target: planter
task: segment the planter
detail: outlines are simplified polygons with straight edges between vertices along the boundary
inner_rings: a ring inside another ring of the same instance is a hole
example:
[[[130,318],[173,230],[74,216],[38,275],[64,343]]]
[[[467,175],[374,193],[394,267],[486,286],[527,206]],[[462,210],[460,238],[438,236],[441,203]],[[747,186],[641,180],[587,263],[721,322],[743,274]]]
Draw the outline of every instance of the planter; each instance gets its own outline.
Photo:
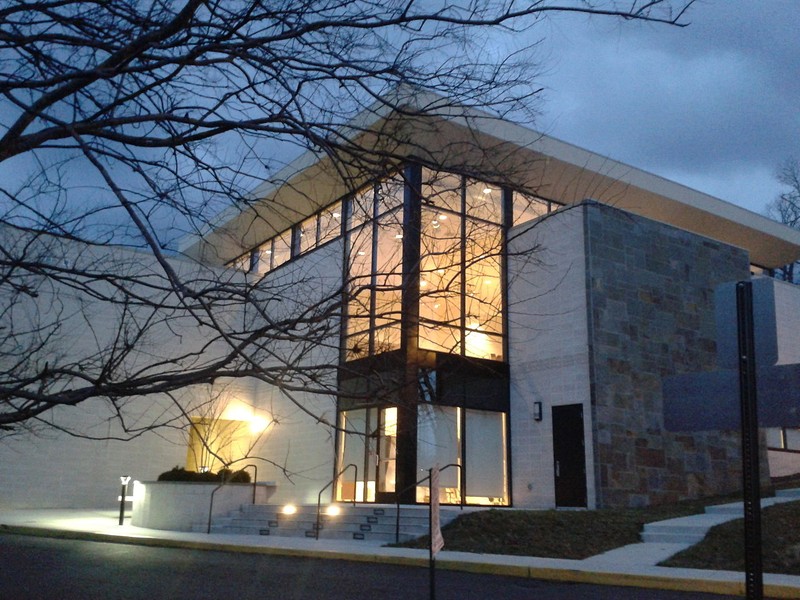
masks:
[[[204,527],[208,520],[212,493],[214,493],[212,517],[226,514],[237,509],[242,505],[253,503],[253,483],[231,483],[220,486],[215,483],[149,481],[151,482],[135,482],[134,486],[131,525],[146,528],[179,531],[192,531],[194,525]],[[256,504],[266,504],[275,491],[276,485],[272,482],[260,482],[255,484]]]

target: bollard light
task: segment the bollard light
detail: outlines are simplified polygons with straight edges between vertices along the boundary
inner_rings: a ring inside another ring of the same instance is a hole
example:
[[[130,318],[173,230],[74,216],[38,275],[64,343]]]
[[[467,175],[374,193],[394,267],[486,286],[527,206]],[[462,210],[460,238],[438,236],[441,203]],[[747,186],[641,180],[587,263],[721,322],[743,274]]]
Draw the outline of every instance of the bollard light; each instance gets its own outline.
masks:
[[[125,513],[125,505],[127,493],[127,487],[132,477],[126,474],[125,476],[120,476],[120,482],[121,486],[120,497],[119,522],[119,526],[123,525]]]

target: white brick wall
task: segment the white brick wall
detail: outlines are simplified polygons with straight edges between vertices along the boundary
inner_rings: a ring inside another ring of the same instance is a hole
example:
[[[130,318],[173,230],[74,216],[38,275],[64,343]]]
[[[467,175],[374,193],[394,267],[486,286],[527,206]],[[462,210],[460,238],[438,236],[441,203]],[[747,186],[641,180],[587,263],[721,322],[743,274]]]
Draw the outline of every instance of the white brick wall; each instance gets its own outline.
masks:
[[[90,437],[113,439],[94,440],[70,436],[44,424],[30,422],[33,430],[0,437],[0,508],[23,507],[114,507],[119,493],[119,475],[129,475],[138,480],[153,480],[162,472],[186,464],[188,437],[185,419],[170,398],[162,395],[128,399],[125,409],[128,426],[137,427],[159,422],[172,425],[127,441],[115,439],[127,437],[114,418],[114,413],[104,400],[92,400],[56,410],[46,416],[59,427]],[[226,405],[238,405],[276,419],[253,454],[260,480],[275,480],[280,497],[297,502],[315,501],[318,490],[332,477],[334,430],[317,420],[335,422],[335,403],[330,396],[293,391],[302,409],[263,381],[241,380],[193,387],[173,395],[189,415],[206,413],[196,409],[198,403],[217,397],[216,415],[225,418]],[[84,304],[69,290],[58,289],[39,295],[40,313],[62,321],[60,344],[49,348],[51,355],[32,355],[31,361],[54,364],[59,357],[92,356],[118,329],[119,306]],[[284,299],[292,296],[306,305],[338,288],[341,277],[342,242],[337,242],[289,264],[269,276],[268,285],[286,285]],[[209,334],[190,318],[177,313],[169,328],[163,326],[150,335],[146,348],[150,354],[168,356],[171,352],[204,349],[207,357],[221,348],[205,347]],[[338,356],[338,324],[333,322],[328,343],[307,346],[299,362],[319,361],[336,364]],[[140,273],[159,272],[149,256],[117,249],[118,268]],[[276,364],[296,359],[292,344],[272,344]],[[269,316],[280,318],[297,306],[287,301],[268,303],[265,294],[265,305],[275,312]],[[64,261],[98,261],[104,257],[66,253]],[[180,271],[190,275],[192,269],[203,269],[180,259],[173,264]],[[233,310],[216,316],[235,320],[250,316]],[[131,368],[144,366],[147,355],[143,354],[130,363]],[[269,458],[285,470],[270,466],[256,457]],[[16,311],[31,310],[32,306],[16,306]]]
[[[512,230],[510,237],[509,282],[509,356],[511,380],[511,431],[514,504],[518,507],[550,508],[555,506],[551,408],[557,405],[583,403],[589,505],[594,506],[594,494],[591,413],[590,401],[583,217],[583,208],[579,207],[549,216],[531,227],[524,225]],[[543,420],[535,423],[533,416],[533,402],[543,402]]]

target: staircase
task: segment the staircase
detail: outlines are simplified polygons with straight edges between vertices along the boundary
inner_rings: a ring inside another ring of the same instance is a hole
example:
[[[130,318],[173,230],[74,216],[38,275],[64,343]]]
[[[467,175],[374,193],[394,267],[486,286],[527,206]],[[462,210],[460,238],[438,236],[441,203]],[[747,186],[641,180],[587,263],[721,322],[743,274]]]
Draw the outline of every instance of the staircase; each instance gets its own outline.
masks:
[[[227,515],[213,518],[210,533],[216,533],[316,538],[317,505],[299,505],[294,514],[284,514],[280,505],[243,505]],[[360,504],[356,506],[341,504],[337,506],[340,512],[336,515],[325,514],[326,506],[321,509],[319,539],[357,540],[390,543],[395,541],[397,510],[395,505]],[[400,541],[406,541],[428,534],[428,506],[406,506],[400,508]],[[442,525],[450,522],[461,512],[457,509],[442,509],[440,513]],[[206,524],[199,524],[193,527],[194,531],[206,531]]]
[[[713,526],[739,518],[743,518],[744,514],[742,501],[706,507],[705,513],[646,524],[640,537],[644,543],[670,543],[693,544],[701,541]],[[779,490],[774,497],[763,498],[761,502],[762,508],[775,504],[800,499],[800,488],[790,490]]]

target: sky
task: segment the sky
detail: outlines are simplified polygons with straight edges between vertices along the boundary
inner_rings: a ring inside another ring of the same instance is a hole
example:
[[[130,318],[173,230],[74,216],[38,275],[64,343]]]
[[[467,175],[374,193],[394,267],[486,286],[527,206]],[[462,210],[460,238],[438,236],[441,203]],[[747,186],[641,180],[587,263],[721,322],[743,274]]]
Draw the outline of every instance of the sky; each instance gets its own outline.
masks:
[[[552,18],[545,26],[539,57],[546,68],[539,80],[545,89],[537,128],[544,133],[676,181],[759,213],[782,191],[775,172],[790,157],[800,157],[800,0],[699,0],[685,17],[690,25],[683,28],[570,16]]]

